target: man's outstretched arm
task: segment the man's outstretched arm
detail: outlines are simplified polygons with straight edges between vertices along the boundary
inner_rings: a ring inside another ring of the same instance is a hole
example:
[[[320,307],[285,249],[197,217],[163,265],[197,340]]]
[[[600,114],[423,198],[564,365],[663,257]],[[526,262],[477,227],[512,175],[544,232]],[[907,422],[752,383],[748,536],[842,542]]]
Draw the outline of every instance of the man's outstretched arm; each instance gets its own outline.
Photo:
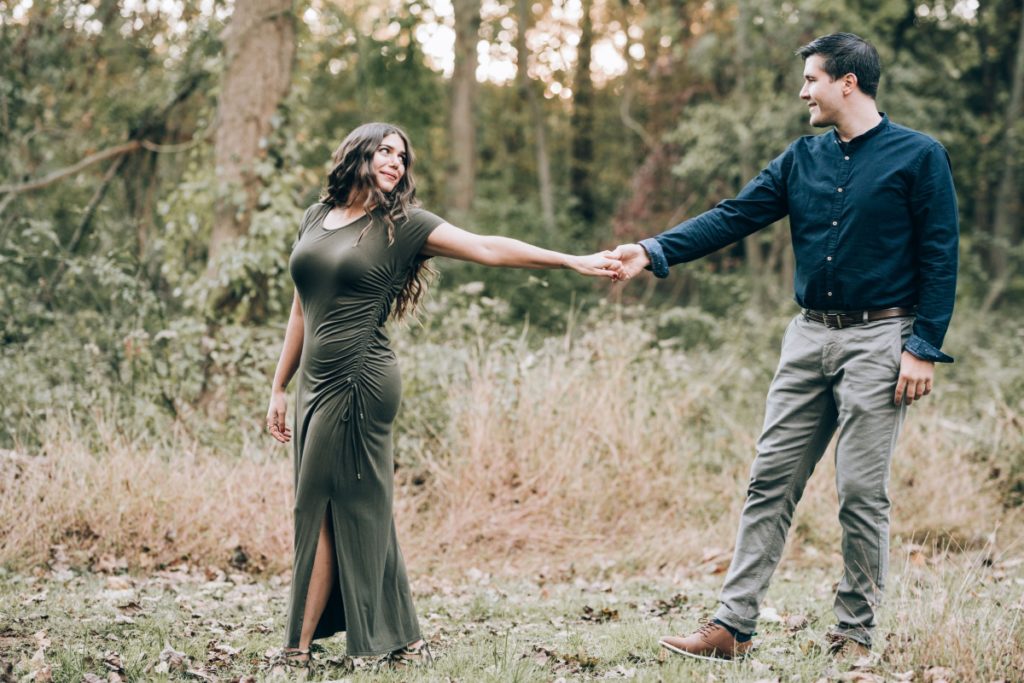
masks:
[[[682,223],[654,237],[642,240],[638,243],[621,245],[612,253],[624,264],[617,279],[629,279],[648,267],[659,277],[667,277],[669,266],[694,260],[735,242],[752,233],[784,217],[789,211],[786,188],[786,177],[791,159],[791,150],[787,149],[747,184],[735,198],[724,200],[712,209]]]

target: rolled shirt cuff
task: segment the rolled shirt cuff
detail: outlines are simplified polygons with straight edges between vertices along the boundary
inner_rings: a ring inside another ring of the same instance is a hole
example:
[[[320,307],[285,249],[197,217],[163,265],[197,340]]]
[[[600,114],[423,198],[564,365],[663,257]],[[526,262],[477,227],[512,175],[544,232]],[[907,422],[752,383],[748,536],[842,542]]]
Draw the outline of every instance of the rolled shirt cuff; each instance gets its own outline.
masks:
[[[652,271],[655,276],[659,278],[664,278],[668,276],[669,272],[669,266],[663,250],[661,246],[655,238],[648,238],[638,242],[648,254],[650,264],[647,268]]]
[[[944,363],[951,363],[955,360],[950,356],[941,352],[940,350],[917,335],[911,335],[904,347],[905,350],[921,360]]]

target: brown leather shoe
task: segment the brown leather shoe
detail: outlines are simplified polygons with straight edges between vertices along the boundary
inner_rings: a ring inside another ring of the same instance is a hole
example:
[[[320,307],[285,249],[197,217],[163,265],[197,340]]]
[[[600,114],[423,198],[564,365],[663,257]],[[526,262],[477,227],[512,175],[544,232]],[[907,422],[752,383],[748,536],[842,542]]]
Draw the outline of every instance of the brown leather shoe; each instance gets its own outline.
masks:
[[[826,638],[829,653],[834,659],[845,662],[853,662],[864,657],[869,657],[871,653],[870,649],[853,639],[839,634],[830,632],[826,634]]]
[[[709,660],[731,660],[740,658],[747,654],[752,646],[752,641],[738,642],[727,629],[713,621],[709,621],[692,634],[683,637],[667,636],[660,639],[659,644],[670,651],[682,655]]]

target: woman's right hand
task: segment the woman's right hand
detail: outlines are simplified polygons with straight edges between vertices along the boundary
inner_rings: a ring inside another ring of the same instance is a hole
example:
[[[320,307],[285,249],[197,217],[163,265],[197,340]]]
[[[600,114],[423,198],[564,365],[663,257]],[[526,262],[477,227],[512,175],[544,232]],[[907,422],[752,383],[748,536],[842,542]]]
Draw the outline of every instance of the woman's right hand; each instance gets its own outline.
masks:
[[[604,251],[593,254],[569,256],[566,262],[567,267],[583,275],[609,277],[617,280],[622,265],[618,257],[610,251]]]
[[[282,391],[275,390],[272,394],[266,420],[267,427],[270,434],[280,442],[287,443],[291,437],[291,430],[287,427],[286,415],[287,405],[285,393]]]

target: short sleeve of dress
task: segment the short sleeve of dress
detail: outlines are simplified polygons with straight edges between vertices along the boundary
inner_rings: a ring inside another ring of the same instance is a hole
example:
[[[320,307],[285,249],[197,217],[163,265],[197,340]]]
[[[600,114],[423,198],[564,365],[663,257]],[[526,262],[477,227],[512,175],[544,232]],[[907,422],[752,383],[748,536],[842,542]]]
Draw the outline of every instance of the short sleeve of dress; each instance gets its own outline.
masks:
[[[436,227],[445,222],[443,218],[423,209],[412,207],[409,211],[409,220],[399,228],[400,235],[399,240],[402,244],[405,260],[411,263],[419,257],[430,234]]]
[[[318,209],[321,209],[327,205],[317,202],[306,209],[300,222],[299,229],[295,239],[292,245],[293,250],[310,226],[315,220],[318,215]]]

